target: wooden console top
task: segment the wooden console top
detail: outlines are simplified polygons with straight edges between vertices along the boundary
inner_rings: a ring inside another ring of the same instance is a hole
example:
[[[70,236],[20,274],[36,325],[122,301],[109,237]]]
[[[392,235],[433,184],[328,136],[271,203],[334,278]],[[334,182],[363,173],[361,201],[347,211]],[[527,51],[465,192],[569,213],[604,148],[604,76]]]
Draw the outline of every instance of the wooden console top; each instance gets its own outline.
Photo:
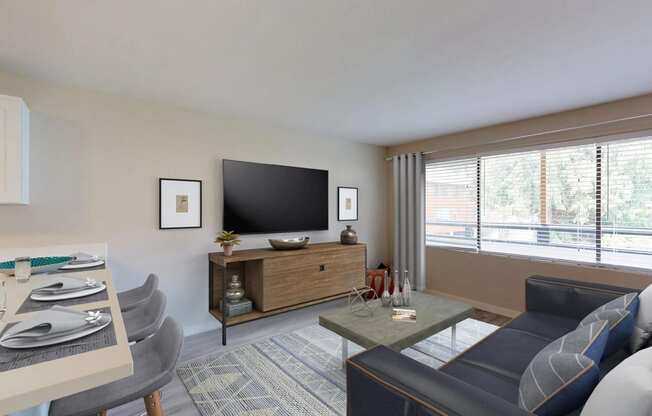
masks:
[[[209,261],[224,267],[228,264],[240,262],[265,259],[310,254],[317,254],[337,250],[348,247],[357,246],[366,246],[362,242],[355,245],[343,245],[338,242],[328,242],[326,243],[319,243],[309,244],[306,248],[295,250],[276,250],[272,248],[253,249],[241,250],[234,250],[233,255],[229,257],[224,256],[223,252],[217,252],[209,253]]]

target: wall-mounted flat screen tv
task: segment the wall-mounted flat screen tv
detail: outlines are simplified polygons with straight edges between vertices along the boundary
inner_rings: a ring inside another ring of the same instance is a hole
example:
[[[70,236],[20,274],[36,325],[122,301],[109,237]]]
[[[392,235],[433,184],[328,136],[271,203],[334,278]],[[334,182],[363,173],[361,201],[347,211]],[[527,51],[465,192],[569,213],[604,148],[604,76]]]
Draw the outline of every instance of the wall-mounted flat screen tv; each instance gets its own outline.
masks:
[[[277,233],[322,230],[327,230],[329,217],[328,189],[328,171],[230,160],[223,160],[223,228],[228,231],[232,230],[242,234]]]

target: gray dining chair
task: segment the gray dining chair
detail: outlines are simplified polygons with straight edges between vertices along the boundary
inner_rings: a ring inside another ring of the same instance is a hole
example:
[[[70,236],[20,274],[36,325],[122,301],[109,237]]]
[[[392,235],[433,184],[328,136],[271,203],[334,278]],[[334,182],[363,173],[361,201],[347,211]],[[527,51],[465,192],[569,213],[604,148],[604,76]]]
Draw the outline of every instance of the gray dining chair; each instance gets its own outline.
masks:
[[[138,342],[148,337],[156,332],[160,326],[165,316],[166,302],[166,296],[157,288],[146,302],[124,312],[122,314],[129,342]]]
[[[146,302],[155,290],[158,289],[159,279],[156,274],[150,273],[144,284],[139,287],[118,293],[118,299],[121,309],[123,312],[133,308]]]
[[[49,416],[87,416],[99,414],[106,415],[107,410],[140,398],[144,399],[147,416],[163,416],[163,411],[160,401],[160,389],[171,381],[174,375],[176,365],[183,343],[183,330],[172,318],[167,317],[155,335],[131,346],[134,368],[134,375],[104,385],[53,401],[49,411]]]

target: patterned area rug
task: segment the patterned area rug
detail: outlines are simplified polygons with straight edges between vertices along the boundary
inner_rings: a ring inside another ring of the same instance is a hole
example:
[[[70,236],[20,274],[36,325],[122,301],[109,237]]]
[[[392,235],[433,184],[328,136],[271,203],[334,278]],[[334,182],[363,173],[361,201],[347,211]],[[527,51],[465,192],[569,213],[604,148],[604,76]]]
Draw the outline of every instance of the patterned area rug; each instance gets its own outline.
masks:
[[[229,351],[210,355],[181,364],[177,370],[191,397],[203,416],[222,415],[272,416],[309,415],[346,415],[346,377],[341,365],[341,337],[315,324],[290,333],[278,335],[267,339],[233,348]],[[401,352],[435,369],[498,328],[493,325],[469,318],[457,325],[457,341],[455,351],[451,347],[451,330],[447,329]],[[362,348],[354,344],[349,344],[350,355],[359,352]]]

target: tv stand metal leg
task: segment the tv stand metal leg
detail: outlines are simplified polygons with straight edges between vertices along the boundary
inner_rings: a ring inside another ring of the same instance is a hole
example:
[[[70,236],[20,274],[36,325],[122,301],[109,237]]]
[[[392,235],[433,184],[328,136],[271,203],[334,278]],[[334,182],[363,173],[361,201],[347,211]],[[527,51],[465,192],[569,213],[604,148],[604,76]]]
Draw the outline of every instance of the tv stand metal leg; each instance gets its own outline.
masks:
[[[223,266],[222,271],[222,345],[225,346],[227,345],[226,337],[227,331],[226,302],[227,302],[226,295],[226,283],[227,268]]]

